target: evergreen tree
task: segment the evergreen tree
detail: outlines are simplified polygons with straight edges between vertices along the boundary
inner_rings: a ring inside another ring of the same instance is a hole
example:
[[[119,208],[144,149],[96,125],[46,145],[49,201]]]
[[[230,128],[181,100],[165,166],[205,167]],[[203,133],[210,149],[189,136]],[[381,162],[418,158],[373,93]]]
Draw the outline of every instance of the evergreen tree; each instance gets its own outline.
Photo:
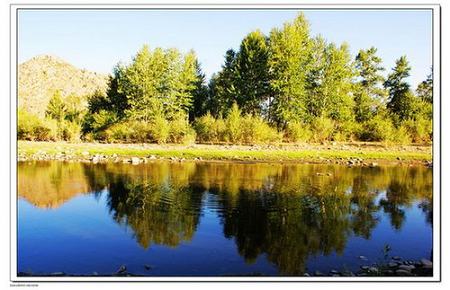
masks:
[[[410,89],[409,85],[405,80],[409,75],[411,68],[405,56],[401,56],[396,62],[396,64],[393,69],[392,73],[389,74],[387,79],[384,84],[385,88],[388,90],[389,96],[387,106],[388,110],[396,116],[401,121],[414,116],[413,108],[415,104],[415,97],[412,93]]]
[[[192,90],[193,102],[191,110],[189,112],[189,116],[191,123],[196,118],[203,116],[207,114],[207,112],[211,110],[211,102],[209,96],[210,96],[208,88],[206,84],[206,80],[205,75],[202,71],[199,61],[197,60],[195,64],[196,70],[196,80],[194,85],[194,89]]]
[[[427,77],[427,79],[421,82],[418,86],[416,90],[416,93],[419,98],[424,101],[432,104],[433,102],[433,77],[431,72]]]

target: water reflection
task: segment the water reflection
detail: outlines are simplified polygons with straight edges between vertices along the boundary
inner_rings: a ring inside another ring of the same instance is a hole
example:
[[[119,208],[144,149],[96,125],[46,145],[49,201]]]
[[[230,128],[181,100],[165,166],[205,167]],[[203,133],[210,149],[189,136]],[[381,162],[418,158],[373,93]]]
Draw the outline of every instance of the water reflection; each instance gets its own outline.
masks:
[[[135,166],[123,164],[99,164],[44,162],[19,163],[18,182],[19,195],[37,207],[50,208],[58,207],[78,194],[99,194],[107,188],[107,207],[114,221],[132,230],[136,241],[146,250],[154,244],[176,247],[184,241],[191,241],[198,227],[205,208],[213,211],[220,219],[225,237],[234,240],[239,254],[251,265],[263,254],[283,275],[298,275],[304,272],[309,257],[326,256],[333,253],[342,254],[351,238],[356,236],[369,240],[382,215],[387,216],[392,227],[399,231],[405,223],[405,211],[417,202],[427,222],[432,224],[432,171],[424,167],[410,167],[348,168],[342,166],[221,163],[179,163],[159,162]]]

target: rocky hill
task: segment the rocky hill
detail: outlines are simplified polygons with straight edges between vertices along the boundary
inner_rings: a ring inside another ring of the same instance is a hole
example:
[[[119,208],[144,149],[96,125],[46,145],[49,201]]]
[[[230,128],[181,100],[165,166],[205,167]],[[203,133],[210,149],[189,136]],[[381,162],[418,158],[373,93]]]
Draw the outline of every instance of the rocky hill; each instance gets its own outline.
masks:
[[[61,59],[55,56],[41,55],[33,58],[19,65],[18,72],[18,95],[19,107],[39,116],[44,116],[47,105],[51,97],[56,90],[60,90],[63,98],[69,95],[74,94],[78,96],[87,96],[91,94],[96,90],[106,91],[109,76],[77,68]]]

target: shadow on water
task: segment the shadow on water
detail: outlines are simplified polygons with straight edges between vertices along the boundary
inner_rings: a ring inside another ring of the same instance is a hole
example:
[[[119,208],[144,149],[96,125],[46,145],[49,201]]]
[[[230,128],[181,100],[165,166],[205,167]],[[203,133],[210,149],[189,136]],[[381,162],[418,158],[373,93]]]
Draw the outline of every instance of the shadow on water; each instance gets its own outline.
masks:
[[[98,198],[105,193],[108,211],[115,222],[131,230],[135,239],[143,249],[147,249],[155,245],[177,247],[183,242],[192,241],[206,209],[212,211],[219,218],[225,238],[234,240],[238,253],[249,264],[255,263],[258,257],[264,256],[284,275],[302,275],[307,268],[308,259],[319,256],[342,255],[353,236],[369,240],[382,217],[387,217],[393,229],[400,231],[404,225],[408,209],[416,205],[423,212],[427,223],[432,225],[432,171],[424,167],[410,167],[404,166],[371,168],[328,165],[213,163],[182,163],[158,162],[133,166],[125,164],[99,164],[44,162],[18,164],[18,188],[19,196],[38,208],[57,208],[78,195],[93,194]]]

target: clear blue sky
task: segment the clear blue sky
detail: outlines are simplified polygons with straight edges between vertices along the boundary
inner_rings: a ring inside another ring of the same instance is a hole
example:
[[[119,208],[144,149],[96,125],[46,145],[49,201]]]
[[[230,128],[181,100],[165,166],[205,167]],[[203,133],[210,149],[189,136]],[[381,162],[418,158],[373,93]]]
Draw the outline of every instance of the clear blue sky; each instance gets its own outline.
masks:
[[[63,58],[77,67],[109,74],[118,61],[129,62],[138,49],[145,43],[152,47],[176,47],[185,52],[194,49],[208,77],[220,69],[225,51],[230,48],[238,48],[241,40],[249,32],[258,28],[267,34],[274,27],[280,27],[285,21],[293,19],[298,11],[290,10],[222,10],[218,11],[158,10],[20,10],[19,15],[19,63],[39,54],[50,54]],[[360,48],[377,47],[387,74],[393,66],[396,59],[403,55],[407,56],[412,67],[411,76],[408,80],[414,87],[429,74],[432,63],[432,15],[430,10],[351,10],[304,10],[306,16],[310,22],[312,35],[320,34],[328,40],[339,44],[346,40],[354,57]]]

